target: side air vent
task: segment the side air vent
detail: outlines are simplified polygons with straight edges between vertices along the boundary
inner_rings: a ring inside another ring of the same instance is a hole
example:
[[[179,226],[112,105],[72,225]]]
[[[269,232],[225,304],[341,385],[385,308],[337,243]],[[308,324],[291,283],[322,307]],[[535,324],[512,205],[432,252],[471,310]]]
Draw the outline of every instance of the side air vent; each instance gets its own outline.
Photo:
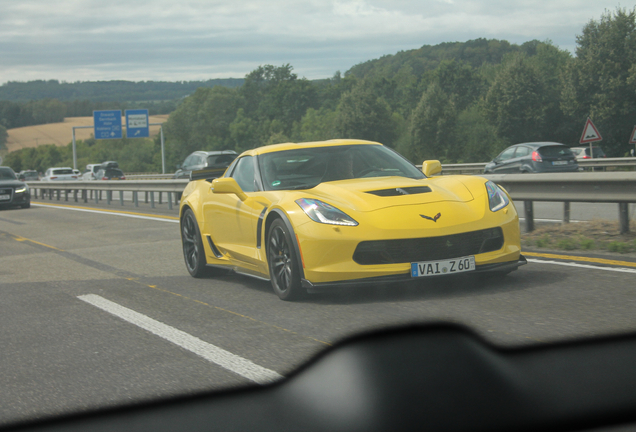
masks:
[[[222,258],[224,256],[223,255],[218,249],[214,243],[209,235],[206,236],[210,247],[214,255],[218,258]]]
[[[415,187],[409,187],[399,188],[387,189],[372,191],[368,191],[365,193],[373,194],[377,196],[385,197],[405,195],[418,194],[431,192],[431,189],[427,186],[417,186]]]

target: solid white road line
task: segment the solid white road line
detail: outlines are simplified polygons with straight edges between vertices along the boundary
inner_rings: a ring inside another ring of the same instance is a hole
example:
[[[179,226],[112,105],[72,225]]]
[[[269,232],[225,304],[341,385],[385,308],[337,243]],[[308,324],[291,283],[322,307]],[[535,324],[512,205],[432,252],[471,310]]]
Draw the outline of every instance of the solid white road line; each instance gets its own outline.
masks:
[[[260,366],[250,361],[199,339],[189,334],[174,328],[127,308],[93,294],[78,296],[78,298],[94,306],[112,314],[128,322],[144,329],[204,358],[209,361],[252,381],[261,384],[269,383],[284,378],[279,373]]]
[[[628,273],[632,273],[636,274],[636,269],[625,268],[619,267],[606,267],[591,265],[582,264],[570,262],[562,262],[549,260],[531,259],[527,259],[527,261],[533,263],[558,265],[599,270],[619,272]]]
[[[82,208],[63,207],[59,206],[54,206],[42,204],[37,204],[33,203],[30,205],[35,206],[59,209],[77,211],[93,213],[113,215],[134,218],[167,222],[175,223],[179,223],[179,220],[146,216],[126,213],[120,213],[112,211],[107,211],[93,210]]]

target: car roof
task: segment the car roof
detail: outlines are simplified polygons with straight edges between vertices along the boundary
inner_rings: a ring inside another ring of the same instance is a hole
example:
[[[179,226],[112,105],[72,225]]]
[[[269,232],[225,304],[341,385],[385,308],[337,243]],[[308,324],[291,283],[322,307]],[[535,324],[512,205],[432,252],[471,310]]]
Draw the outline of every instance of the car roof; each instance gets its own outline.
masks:
[[[333,140],[296,143],[285,143],[269,145],[245,151],[242,155],[256,155],[289,150],[295,150],[310,147],[332,147],[354,145],[378,145],[382,146],[382,144],[378,142],[353,139],[335,139]]]
[[[524,146],[538,147],[549,146],[563,146],[567,147],[566,145],[561,143],[555,142],[528,142],[524,143],[519,143],[511,146],[509,147]]]
[[[215,155],[232,154],[238,154],[236,151],[232,150],[224,150],[220,151],[195,151],[189,155],[195,154],[199,154],[209,156]]]

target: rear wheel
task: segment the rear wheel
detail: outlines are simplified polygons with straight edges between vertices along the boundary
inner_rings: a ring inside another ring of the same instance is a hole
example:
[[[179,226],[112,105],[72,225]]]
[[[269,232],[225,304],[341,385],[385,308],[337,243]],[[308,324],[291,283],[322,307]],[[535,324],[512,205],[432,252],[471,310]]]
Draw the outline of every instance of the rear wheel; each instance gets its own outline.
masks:
[[[267,241],[267,253],[269,270],[272,287],[281,300],[292,300],[300,298],[305,292],[301,286],[299,265],[292,239],[292,234],[281,219],[276,219],[271,225],[268,232]]]
[[[181,233],[184,257],[187,269],[191,276],[198,278],[202,277],[210,273],[206,267],[206,262],[205,253],[198,225],[194,214],[190,209],[186,209],[181,221]]]

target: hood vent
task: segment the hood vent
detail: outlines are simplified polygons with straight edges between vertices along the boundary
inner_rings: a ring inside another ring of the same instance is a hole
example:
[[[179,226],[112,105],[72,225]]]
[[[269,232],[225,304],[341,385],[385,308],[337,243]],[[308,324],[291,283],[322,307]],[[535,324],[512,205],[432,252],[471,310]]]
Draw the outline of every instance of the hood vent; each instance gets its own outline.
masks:
[[[415,187],[411,187],[397,188],[387,189],[372,191],[368,191],[365,193],[375,194],[373,195],[384,197],[407,195],[418,194],[432,192],[432,190],[427,186],[417,186]]]

